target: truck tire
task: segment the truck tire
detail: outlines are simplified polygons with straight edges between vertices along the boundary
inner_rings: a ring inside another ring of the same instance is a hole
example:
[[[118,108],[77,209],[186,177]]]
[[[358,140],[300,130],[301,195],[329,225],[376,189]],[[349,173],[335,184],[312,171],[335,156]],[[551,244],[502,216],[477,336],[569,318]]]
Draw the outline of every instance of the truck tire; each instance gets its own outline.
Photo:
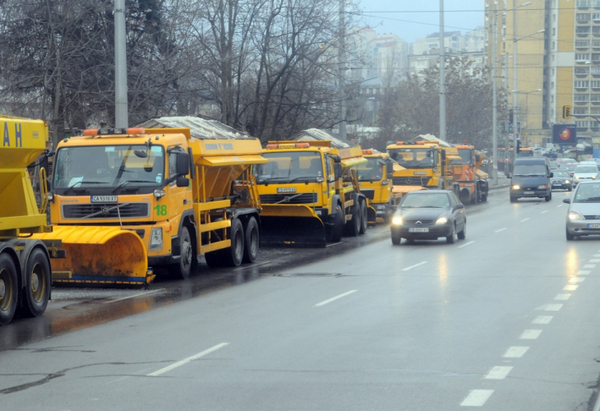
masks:
[[[363,234],[367,231],[368,225],[368,213],[367,208],[366,201],[362,200],[364,201],[360,201],[360,206],[359,208],[360,214],[361,226],[360,224],[359,234]]]
[[[245,241],[243,261],[245,263],[253,263],[257,259],[259,251],[260,235],[259,231],[259,227],[255,217],[250,217],[246,226],[245,233]]]
[[[6,325],[11,321],[15,313],[18,301],[18,287],[17,270],[14,261],[5,253],[0,254],[0,325]]]
[[[487,201],[487,197],[488,193],[487,192],[483,192],[482,194],[481,192],[481,202],[485,202]]]
[[[36,248],[32,250],[27,261],[25,276],[25,287],[22,288],[22,303],[19,309],[19,314],[26,317],[36,317],[42,315],[46,310],[50,295],[51,273],[49,258],[45,252],[40,248]]]
[[[345,226],[345,234],[348,236],[358,236],[360,232],[361,223],[360,218],[360,214],[359,209],[360,205],[358,203],[351,207],[351,212],[352,218],[350,221],[346,221]]]
[[[234,218],[229,230],[231,242],[231,247],[223,250],[223,262],[225,266],[234,267],[241,265],[244,255],[244,232],[242,223],[238,218]]]
[[[171,275],[179,279],[187,279],[189,276],[191,271],[193,260],[196,254],[191,239],[188,227],[184,225],[181,230],[180,235],[180,257],[178,263],[170,265],[168,268]]]
[[[344,218],[341,211],[341,206],[338,204],[335,210],[333,227],[332,225],[328,230],[327,237],[328,242],[336,243],[341,241],[343,235],[344,229]]]

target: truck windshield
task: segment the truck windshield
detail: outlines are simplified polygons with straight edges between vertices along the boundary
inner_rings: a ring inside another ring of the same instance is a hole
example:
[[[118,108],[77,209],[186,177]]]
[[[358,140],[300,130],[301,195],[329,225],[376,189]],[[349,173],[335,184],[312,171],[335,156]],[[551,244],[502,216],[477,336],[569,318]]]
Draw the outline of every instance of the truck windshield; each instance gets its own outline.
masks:
[[[270,161],[266,164],[262,164],[255,167],[254,172],[258,184],[266,184],[273,183],[277,184],[284,183],[291,183],[299,181],[323,181],[324,171],[322,158],[320,152],[312,151],[306,151],[302,152],[296,151],[279,151],[277,152],[266,152],[262,155]]]
[[[367,162],[359,164],[356,169],[357,175],[359,181],[380,181],[383,176],[383,166],[378,158],[367,158]]]
[[[402,166],[409,169],[420,168],[431,168],[436,166],[434,150],[425,148],[400,148],[396,149],[389,149],[388,152],[391,158],[397,161]]]
[[[142,187],[154,188],[163,184],[164,175],[164,151],[162,146],[153,146],[149,148],[144,145],[129,145],[125,146],[102,146],[68,147],[59,149],[55,162],[55,170],[53,182],[53,189],[65,194],[70,190],[82,190],[91,188],[115,191],[123,187],[130,190]]]
[[[471,149],[458,149],[458,154],[461,158],[461,160],[452,160],[451,164],[462,165],[466,165],[473,166],[472,161],[472,154]]]

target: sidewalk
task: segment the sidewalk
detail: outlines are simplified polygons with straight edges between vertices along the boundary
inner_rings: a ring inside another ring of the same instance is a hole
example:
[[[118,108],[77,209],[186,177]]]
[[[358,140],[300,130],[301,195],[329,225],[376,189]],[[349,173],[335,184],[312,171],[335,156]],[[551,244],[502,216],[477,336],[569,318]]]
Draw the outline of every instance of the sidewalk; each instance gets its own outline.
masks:
[[[510,178],[507,178],[503,172],[498,172],[498,185],[493,185],[493,182],[491,176],[488,180],[489,188],[489,190],[493,190],[503,188],[509,187],[510,185]]]

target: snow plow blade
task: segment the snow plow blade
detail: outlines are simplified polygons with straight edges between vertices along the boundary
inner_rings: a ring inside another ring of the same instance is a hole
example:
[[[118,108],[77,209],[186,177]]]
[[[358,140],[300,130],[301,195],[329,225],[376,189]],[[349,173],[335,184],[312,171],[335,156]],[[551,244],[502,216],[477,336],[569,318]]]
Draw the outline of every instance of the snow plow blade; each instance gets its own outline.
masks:
[[[147,253],[141,238],[135,233],[115,227],[83,226],[55,226],[51,233],[33,235],[35,238],[61,240],[62,248],[66,250],[66,258],[53,261],[52,266],[52,284],[85,285],[135,285],[142,286],[150,283],[155,277],[148,269],[148,262]]]
[[[311,208],[300,205],[263,205],[263,209],[261,215],[261,246],[268,246],[312,247],[325,247],[327,242],[325,226],[320,218],[316,216]]]

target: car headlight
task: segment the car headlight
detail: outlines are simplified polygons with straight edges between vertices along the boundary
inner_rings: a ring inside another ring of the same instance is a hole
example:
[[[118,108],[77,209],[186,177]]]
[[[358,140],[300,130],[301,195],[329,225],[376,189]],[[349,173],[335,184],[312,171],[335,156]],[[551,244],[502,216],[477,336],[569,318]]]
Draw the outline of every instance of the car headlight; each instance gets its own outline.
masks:
[[[574,176],[574,180],[579,180],[579,177],[578,176]]]
[[[520,185],[514,185],[510,188],[513,190],[518,190],[520,189]]]
[[[402,225],[403,223],[402,217],[400,216],[394,216],[392,219],[392,224],[395,225]]]
[[[441,217],[436,220],[436,225],[439,225],[446,224],[448,220],[446,217]]]
[[[580,214],[576,212],[572,211],[570,211],[568,215],[569,220],[582,220],[585,218]]]
[[[568,184],[571,182],[569,180],[565,180],[565,183]]]
[[[163,239],[163,237],[162,228],[152,228],[151,233],[150,243],[149,246],[149,250],[158,250],[162,249]]]
[[[597,176],[592,176],[591,178],[595,180]]]
[[[547,189],[547,185],[541,185],[537,187],[539,188],[537,189]]]

